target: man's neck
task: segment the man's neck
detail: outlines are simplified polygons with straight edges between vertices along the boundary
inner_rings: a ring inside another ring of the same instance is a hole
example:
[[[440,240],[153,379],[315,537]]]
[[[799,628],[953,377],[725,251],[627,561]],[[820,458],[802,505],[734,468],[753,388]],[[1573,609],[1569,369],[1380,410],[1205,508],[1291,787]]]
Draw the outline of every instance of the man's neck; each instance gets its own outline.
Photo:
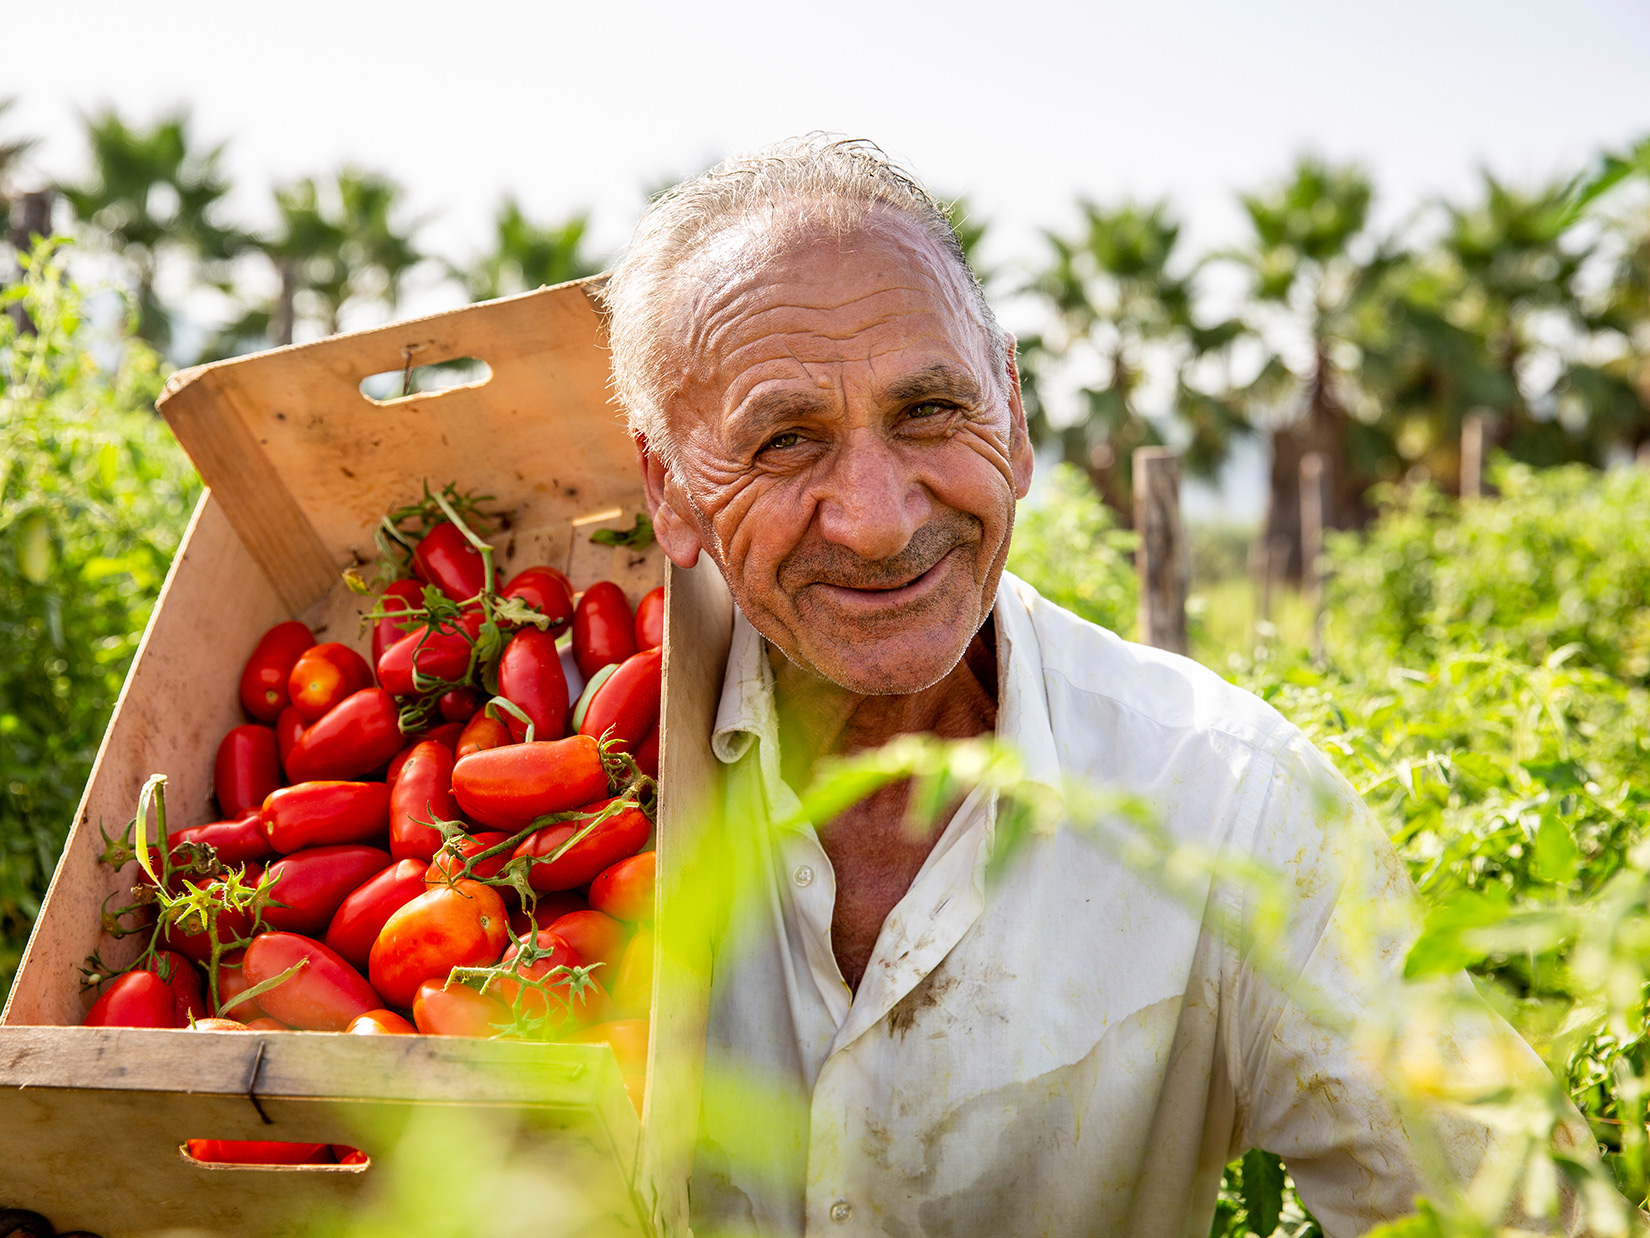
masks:
[[[774,649],[775,700],[780,723],[782,757],[785,779],[800,790],[809,780],[819,758],[876,748],[902,734],[928,734],[947,739],[969,738],[995,730],[998,680],[993,621],[989,619],[973,638],[959,663],[940,681],[915,693],[896,695],[866,695],[855,693],[802,668]]]

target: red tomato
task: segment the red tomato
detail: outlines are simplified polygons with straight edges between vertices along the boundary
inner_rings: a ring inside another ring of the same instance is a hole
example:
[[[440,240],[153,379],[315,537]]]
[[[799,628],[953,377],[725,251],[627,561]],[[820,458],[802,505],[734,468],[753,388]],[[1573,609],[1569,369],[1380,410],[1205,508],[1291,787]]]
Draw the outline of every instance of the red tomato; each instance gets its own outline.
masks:
[[[386,767],[384,781],[387,786],[393,787],[406,763],[419,743],[423,741],[423,732],[419,737],[408,743],[391,759]]]
[[[507,840],[512,836],[499,832],[483,831],[446,842],[427,867],[425,879],[427,885],[449,884],[457,879],[464,860]],[[512,857],[508,849],[477,864],[470,876],[478,880],[496,876]]]
[[[423,734],[420,739],[441,743],[451,751],[455,750],[466,724],[458,722],[447,722],[434,727]]]
[[[183,1025],[178,1018],[176,997],[172,989],[153,972],[140,970],[126,973],[113,979],[93,1004],[84,1020],[85,1026],[114,1026],[156,1028],[175,1028]]]
[[[665,601],[665,589],[661,586],[646,593],[637,605],[634,623],[635,642],[639,651],[662,646],[664,637]]]
[[[276,1019],[266,1016],[261,1016],[248,1021],[247,1026],[250,1030],[267,1031],[281,1031],[292,1030],[290,1026]]]
[[[463,602],[480,595],[485,578],[485,564],[481,555],[470,543],[462,531],[450,522],[443,522],[430,530],[414,547],[414,568],[420,578],[434,585],[454,601]]]
[[[270,727],[254,724],[233,727],[224,737],[217,750],[214,766],[214,793],[224,818],[238,818],[256,810],[266,796],[282,784],[275,732]]]
[[[185,1142],[188,1154],[192,1160],[207,1163],[258,1165],[296,1165],[309,1163],[328,1145],[277,1141],[243,1141],[190,1139]]]
[[[500,590],[501,598],[518,598],[549,618],[550,622],[547,630],[549,635],[558,636],[567,629],[574,615],[573,589],[566,576],[552,567],[541,565],[527,568],[516,575]]]
[[[438,710],[447,722],[461,724],[469,721],[481,708],[486,702],[486,697],[473,687],[462,687],[450,690],[442,694],[438,701]]]
[[[416,745],[401,768],[389,796],[389,833],[391,853],[398,859],[412,858],[427,862],[442,845],[442,832],[426,822],[437,819],[449,822],[460,818],[460,808],[450,789],[455,761],[452,752],[440,743],[426,740]]]
[[[586,679],[604,666],[623,661],[636,652],[634,622],[628,601],[622,589],[612,581],[600,581],[586,589],[576,607],[573,623],[573,649],[577,666]]]
[[[152,957],[144,969],[160,977],[174,995],[177,1027],[187,1026],[191,1015],[198,1020],[209,1014],[203,991],[201,977],[187,958],[175,951],[161,951]]]
[[[252,860],[259,860],[273,854],[259,811],[254,810],[238,819],[214,822],[169,832],[169,842],[175,846],[187,843],[211,845],[220,863],[233,866]]]
[[[518,947],[512,943],[505,952],[501,963],[514,965],[509,976],[496,979],[489,985],[489,991],[514,1011],[535,1019],[549,1018],[555,1025],[575,1017],[570,996],[570,980],[565,973],[554,975],[559,969],[569,969],[583,965],[581,958],[559,935],[550,930],[542,930],[535,934],[534,944],[543,954],[531,963],[518,962]],[[547,987],[539,988],[522,981],[543,981]],[[581,996],[577,1004],[581,1012],[587,1001]]]
[[[279,758],[284,772],[291,751],[301,737],[308,725],[296,707],[289,705],[281,711],[274,725]]]
[[[649,778],[658,778],[660,747],[660,726],[656,724],[636,749],[633,756],[639,770]]]
[[[276,624],[261,637],[244,667],[239,686],[240,701],[247,714],[260,722],[273,723],[289,702],[288,682],[291,670],[301,655],[315,644],[314,636],[304,624],[294,621]]]
[[[453,791],[461,808],[474,820],[499,829],[518,830],[540,815],[570,810],[608,793],[608,781],[595,740],[584,735],[559,740],[509,745],[461,756],[454,767]]]
[[[292,668],[288,683],[291,702],[305,722],[314,723],[349,696],[373,684],[371,669],[363,658],[351,648],[338,642],[329,642],[314,646],[302,654]]]
[[[611,985],[625,950],[628,934],[624,924],[603,913],[593,910],[579,910],[562,915],[551,923],[550,930],[567,943],[585,964],[602,964],[600,974],[606,984]]]
[[[598,739],[617,738],[626,750],[634,751],[658,722],[662,687],[662,649],[654,648],[636,654],[624,661],[595,692],[587,707],[578,732]]]
[[[370,688],[355,692],[306,729],[289,754],[286,771],[293,782],[356,778],[386,764],[402,748],[404,741],[399,725],[399,709],[393,697],[381,688]]]
[[[269,874],[275,879],[270,898],[287,906],[266,905],[262,922],[269,928],[314,936],[323,933],[346,896],[391,863],[389,852],[365,845],[335,845],[311,848],[292,854],[270,865]]]
[[[381,1009],[366,1012],[356,1017],[345,1029],[347,1033],[360,1035],[413,1034],[417,1029],[401,1015],[387,1009]]]
[[[497,960],[508,940],[506,911],[502,899],[492,888],[473,881],[461,881],[456,886],[435,886],[392,913],[371,949],[369,963],[370,980],[391,1006],[410,1007],[420,984],[427,980],[445,981],[453,967],[490,965]]]
[[[233,1031],[237,1032],[249,1030],[246,1024],[234,1019],[214,1016],[196,1019],[192,1024],[185,1023],[179,1026],[186,1026],[198,1031]]]
[[[370,1156],[360,1149],[345,1145],[335,1145],[330,1145],[330,1149],[340,1165],[368,1165],[371,1161]],[[405,1031],[411,1032],[414,1030],[409,1023]]]
[[[501,1003],[466,986],[458,984],[446,985],[442,980],[432,979],[419,984],[412,1002],[412,1009],[417,1030],[425,1034],[490,1038],[512,1022],[509,1013]]]
[[[433,631],[421,626],[388,647],[377,661],[377,674],[380,685],[395,696],[410,696],[429,691],[434,682],[454,682],[464,679],[469,670],[474,642],[481,629],[483,617],[479,610],[472,610],[463,615],[456,630]],[[421,688],[415,678],[415,670],[425,683]]]
[[[212,938],[193,916],[187,924],[173,923],[163,929],[161,938],[166,947],[202,964],[209,963],[212,949]],[[249,913],[222,907],[216,915],[216,938],[223,945],[247,937],[252,930],[253,918]],[[256,862],[244,865],[244,883],[248,886],[256,885],[264,870]],[[210,889],[224,883],[225,877],[219,876],[196,882],[203,889]]]
[[[381,609],[402,613],[418,612],[423,610],[423,588],[419,580],[401,579],[387,585],[380,596]],[[412,625],[398,618],[388,617],[375,621],[372,634],[371,663],[376,666],[384,650],[408,633]]]
[[[368,966],[372,946],[384,924],[392,913],[424,892],[426,864],[421,860],[403,859],[371,877],[345,897],[334,914],[325,936],[325,944],[335,951],[355,968],[365,970]]]
[[[566,1036],[566,1043],[605,1044],[612,1048],[623,1072],[627,1074],[645,1074],[650,1029],[648,1018],[632,1018],[615,1020],[593,1025]]]
[[[389,824],[390,790],[383,782],[311,781],[273,790],[263,803],[261,818],[272,848],[285,855],[310,847],[374,841],[385,833]]]
[[[651,823],[641,809],[630,807],[592,827],[589,821],[573,820],[543,827],[522,841],[513,854],[518,857],[543,857],[529,867],[528,878],[534,889],[551,891],[573,889],[587,884],[599,874],[626,856],[632,856],[645,845],[652,829]],[[581,811],[594,816],[614,801],[608,799],[582,806]],[[587,829],[583,837],[552,860],[568,841]]]
[[[646,1016],[651,1009],[654,960],[654,931],[647,926],[638,930],[625,948],[614,972],[608,978],[615,1011],[625,1015]]]
[[[483,711],[475,715],[466,723],[455,747],[457,757],[462,758],[474,752],[500,747],[515,742],[507,726]]]
[[[245,950],[234,950],[221,955],[218,971],[218,990],[219,1004],[216,1013],[219,1017],[227,1016],[249,1024],[254,1020],[265,1016],[265,1012],[257,1005],[256,1001],[244,1002],[236,1001],[251,986],[241,965]]]
[[[591,882],[589,897],[592,908],[627,922],[652,921],[654,914],[654,891],[656,876],[656,851],[647,851],[620,861],[605,870]]]
[[[499,693],[521,709],[533,722],[535,740],[556,740],[566,735],[569,704],[567,685],[554,637],[533,627],[526,627],[514,635],[505,647],[498,666],[497,679]],[[516,743],[525,740],[525,725],[507,713],[503,719]]]
[[[268,931],[259,935],[247,946],[242,967],[250,984],[262,984],[301,962],[306,965],[289,979],[258,995],[257,1001],[271,1016],[300,1030],[341,1031],[358,1015],[382,1007],[384,1003],[360,973],[329,947],[300,934]]]
[[[575,911],[588,910],[588,902],[581,893],[564,891],[539,894],[531,915],[519,907],[511,910],[509,922],[512,934],[517,937],[548,927],[561,917]]]

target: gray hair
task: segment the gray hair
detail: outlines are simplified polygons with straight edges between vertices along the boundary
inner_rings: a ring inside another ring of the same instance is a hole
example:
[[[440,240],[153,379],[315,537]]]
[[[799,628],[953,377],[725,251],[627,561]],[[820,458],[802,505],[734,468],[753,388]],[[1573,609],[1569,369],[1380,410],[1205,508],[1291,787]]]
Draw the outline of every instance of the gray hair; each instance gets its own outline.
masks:
[[[643,435],[665,464],[674,463],[675,446],[663,420],[674,341],[667,338],[666,319],[690,270],[690,258],[717,236],[751,219],[763,219],[784,231],[822,224],[841,234],[855,230],[875,208],[885,208],[915,225],[954,260],[968,289],[989,346],[997,376],[1006,390],[1008,365],[1007,344],[943,204],[872,142],[817,133],[775,144],[753,154],[731,158],[667,191],[653,202],[637,224],[629,247],[600,292],[608,314],[614,395],[627,411],[630,430]]]

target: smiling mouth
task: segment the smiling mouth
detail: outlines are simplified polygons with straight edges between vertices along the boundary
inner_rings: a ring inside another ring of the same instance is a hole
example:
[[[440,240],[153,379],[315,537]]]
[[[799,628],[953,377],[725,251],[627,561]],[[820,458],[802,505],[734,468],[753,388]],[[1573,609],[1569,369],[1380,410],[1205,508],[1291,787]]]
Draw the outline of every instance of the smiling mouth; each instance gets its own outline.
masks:
[[[942,574],[942,568],[961,547],[953,547],[927,569],[903,583],[895,585],[848,585],[817,581],[815,587],[822,590],[838,604],[857,610],[880,610],[920,600],[936,586]]]

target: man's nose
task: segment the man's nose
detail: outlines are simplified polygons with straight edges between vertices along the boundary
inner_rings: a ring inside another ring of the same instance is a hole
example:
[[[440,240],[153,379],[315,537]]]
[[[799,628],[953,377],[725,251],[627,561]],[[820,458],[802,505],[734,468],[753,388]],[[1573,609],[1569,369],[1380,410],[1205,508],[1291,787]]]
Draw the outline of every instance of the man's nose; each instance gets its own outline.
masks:
[[[854,434],[837,449],[835,461],[817,498],[820,531],[827,541],[838,544],[867,560],[887,560],[905,549],[915,532],[931,517],[931,505],[926,491],[890,444],[875,432],[864,431]]]

